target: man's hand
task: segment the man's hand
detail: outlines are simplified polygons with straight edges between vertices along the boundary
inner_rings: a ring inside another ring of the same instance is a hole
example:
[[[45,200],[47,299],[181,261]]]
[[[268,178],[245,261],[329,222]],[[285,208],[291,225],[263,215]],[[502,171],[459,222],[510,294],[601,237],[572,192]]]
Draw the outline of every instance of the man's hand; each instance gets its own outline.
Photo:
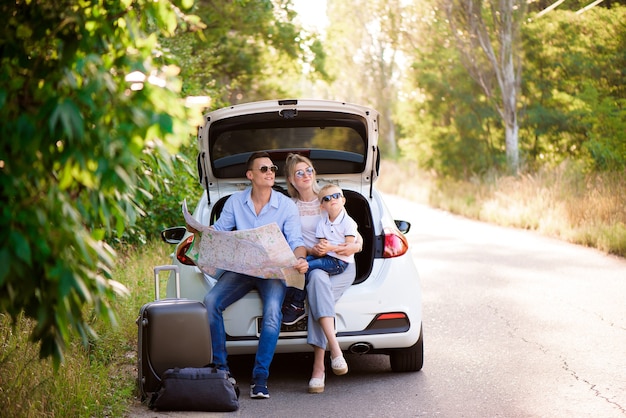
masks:
[[[299,273],[304,274],[308,271],[309,265],[305,258],[297,258],[297,261],[294,267]]]
[[[186,223],[186,227],[187,231],[188,231],[194,234],[198,233],[199,231],[192,227],[190,225]]]
[[[186,229],[191,233],[195,234],[200,232],[201,231],[197,230],[186,223]],[[208,228],[208,229],[213,230],[215,230],[214,226],[212,225],[211,224]]]

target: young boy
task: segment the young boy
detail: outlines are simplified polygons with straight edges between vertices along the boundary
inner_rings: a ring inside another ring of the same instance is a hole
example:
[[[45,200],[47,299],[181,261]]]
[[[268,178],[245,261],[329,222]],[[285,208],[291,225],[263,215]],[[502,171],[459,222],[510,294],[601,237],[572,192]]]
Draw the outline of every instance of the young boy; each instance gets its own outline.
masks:
[[[306,257],[309,267],[306,276],[308,280],[308,273],[315,269],[322,269],[330,275],[336,275],[342,273],[350,263],[354,263],[354,255],[344,256],[334,253],[341,243],[355,243],[357,235],[357,224],[347,213],[344,206],[346,201],[341,189],[337,185],[327,184],[319,191],[321,210],[321,219],[317,225],[316,236],[320,241],[324,240],[330,247],[326,255],[321,257],[310,255]],[[306,288],[302,290],[289,288],[283,306],[283,323],[287,325],[293,325],[305,316],[304,303],[306,296]]]

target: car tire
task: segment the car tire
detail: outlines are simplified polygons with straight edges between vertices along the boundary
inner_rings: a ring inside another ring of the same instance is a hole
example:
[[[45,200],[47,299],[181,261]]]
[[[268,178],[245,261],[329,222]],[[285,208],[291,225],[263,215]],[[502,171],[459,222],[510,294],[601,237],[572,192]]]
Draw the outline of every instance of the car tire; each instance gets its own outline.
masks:
[[[408,348],[395,350],[389,354],[391,367],[392,371],[397,372],[410,372],[419,371],[422,369],[424,356],[423,341],[423,331],[420,329],[420,335],[417,342],[412,346]]]

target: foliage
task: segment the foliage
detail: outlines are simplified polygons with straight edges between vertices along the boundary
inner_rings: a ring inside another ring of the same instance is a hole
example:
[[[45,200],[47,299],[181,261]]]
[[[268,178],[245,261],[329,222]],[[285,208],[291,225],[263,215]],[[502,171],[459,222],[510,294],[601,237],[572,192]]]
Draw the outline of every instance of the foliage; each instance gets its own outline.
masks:
[[[565,2],[558,3],[553,0],[535,0],[529,3],[529,11],[533,13],[538,13],[556,4],[558,7],[557,11],[572,11],[574,12],[582,10],[586,7],[594,3],[587,0],[569,0]],[[610,8],[619,5],[626,5],[626,0],[604,0],[593,7],[604,8]]]
[[[455,39],[461,62],[472,78],[481,88],[486,98],[497,111],[501,118],[505,133],[505,143],[508,171],[515,174],[519,171],[519,145],[518,102],[520,94],[521,76],[521,51],[520,28],[525,19],[527,7],[526,0],[473,1],[469,0],[444,0],[444,7],[452,35]]]
[[[0,331],[5,349],[0,353],[0,404],[4,417],[46,417],[65,416],[69,417],[90,416],[122,416],[128,402],[119,399],[129,399],[133,390],[133,385],[119,373],[120,363],[116,364],[114,373],[109,358],[104,358],[98,348],[94,347],[93,351],[86,350],[81,346],[71,343],[66,350],[66,360],[56,372],[51,366],[51,358],[43,361],[38,358],[38,345],[29,341],[28,332],[35,326],[34,322],[20,315],[16,321],[17,327],[13,328],[5,315],[0,315]],[[124,351],[120,350],[120,344],[115,346],[122,359]],[[130,369],[132,365],[124,364],[125,369]]]
[[[310,68],[310,76],[326,77],[324,51],[315,34],[307,33],[294,22],[294,15],[290,0],[270,1],[213,1],[199,0],[193,8],[204,24],[195,26],[196,32],[185,31],[183,27],[172,37],[161,37],[160,41],[181,65],[182,90],[185,94],[211,97],[211,107],[215,108],[243,101],[281,97],[291,97],[301,79],[302,67]],[[197,148],[195,144],[181,149],[175,160],[172,175],[164,179],[164,187],[155,193],[152,200],[145,206],[145,216],[138,219],[136,225],[127,229],[122,239],[122,244],[143,243],[155,236],[164,228],[182,223],[180,208],[184,198],[192,208],[203,190],[197,179],[196,160]]]
[[[159,50],[156,33],[173,34],[179,22],[192,27],[198,19],[181,14],[192,5],[189,1],[110,0],[104,3],[94,0],[31,1],[2,2],[0,12],[8,19],[0,30],[0,199],[5,203],[0,223],[0,312],[7,312],[14,321],[22,313],[35,321],[30,338],[40,344],[40,357],[53,357],[55,367],[62,361],[64,348],[72,335],[79,335],[86,346],[95,336],[89,322],[90,308],[98,318],[115,320],[112,302],[126,291],[124,286],[110,278],[115,255],[104,239],[120,236],[142,213],[142,206],[153,190],[158,190],[164,173],[171,173],[171,155],[191,137],[194,112],[183,106],[177,70]],[[124,79],[132,71],[146,79],[131,86]]]
[[[29,341],[29,333],[36,322],[21,315],[17,318],[16,327],[12,327],[10,318],[0,313],[0,336],[2,343],[0,358],[0,406],[4,417],[111,417],[134,416],[127,411],[135,398],[137,387],[137,330],[136,319],[141,306],[152,299],[154,285],[152,269],[155,265],[167,264],[171,247],[160,241],[150,240],[144,245],[120,251],[118,261],[112,272],[113,278],[128,287],[129,296],[115,301],[114,306],[121,322],[117,327],[96,318],[91,318],[90,323],[99,335],[98,340],[92,340],[87,348],[74,342],[66,348],[64,363],[55,374],[50,359],[39,361],[38,356],[38,344]]]
[[[326,5],[329,24],[325,41],[329,54],[327,61],[333,82],[327,93],[329,99],[365,104],[377,109],[380,115],[379,122],[380,127],[379,146],[383,155],[395,158],[398,153],[393,116],[398,92],[401,69],[397,58],[405,41],[411,22],[405,20],[409,3],[398,0],[353,0],[349,1],[329,0]]]
[[[319,77],[325,77],[325,57],[319,41],[314,34],[307,33],[295,23],[291,0],[269,1],[211,1],[199,0],[192,9],[202,20],[202,26],[196,25],[199,30],[192,32],[180,29],[174,37],[163,37],[159,40],[167,49],[169,54],[176,56],[181,68],[181,76],[184,81],[182,91],[189,95],[210,96],[212,109],[244,101],[292,96],[300,79],[303,65],[311,69]],[[145,207],[145,215],[139,219],[134,227],[128,229],[122,240],[123,244],[142,243],[155,236],[164,228],[182,223],[180,208],[184,198],[192,208],[203,190],[197,179],[196,160],[197,148],[195,144],[181,149],[174,162],[173,174],[164,180],[164,186]]]
[[[595,8],[580,15],[569,12],[552,12],[550,18],[540,18],[528,24],[525,30],[526,44],[524,86],[527,114],[524,128],[529,139],[525,146],[530,164],[534,166],[546,162],[557,164],[564,160],[573,158],[583,160],[591,168],[597,170],[622,170],[626,165],[626,142],[624,138],[626,119],[626,88],[624,81],[626,62],[626,7],[615,7],[611,9]]]
[[[316,36],[305,32],[293,22],[295,15],[290,0],[260,0],[218,1],[198,0],[194,10],[207,26],[198,36],[188,33],[164,40],[164,44],[180,59],[185,93],[192,95],[207,95],[213,98],[212,108],[216,108],[242,102],[280,97],[291,94],[294,86],[299,80],[304,65],[313,69],[315,74],[326,78],[323,51]]]
[[[551,11],[549,16],[528,20],[522,29],[523,47],[522,94],[520,98],[520,149],[523,168],[532,172],[544,166],[555,167],[567,160],[581,161],[588,171],[621,171],[626,163],[624,132],[624,115],[626,52],[625,8],[615,4],[611,8],[595,7],[581,14],[558,9]],[[435,170],[438,174],[458,178],[469,178],[495,170],[502,171],[504,158],[503,125],[488,106],[488,98],[472,84],[464,73],[452,36],[437,2],[431,2],[429,10],[423,13],[414,28],[420,39],[406,52],[412,64],[397,115],[400,148],[404,157],[417,162],[423,168]]]
[[[626,171],[612,172],[586,173],[582,164],[574,161],[567,161],[554,168],[545,167],[533,173],[526,173],[515,176],[504,175],[493,171],[463,179],[443,178],[432,172],[426,172],[406,163],[401,166],[384,160],[380,169],[388,174],[395,174],[394,178],[384,175],[378,185],[383,192],[401,195],[462,216],[505,226],[534,230],[544,235],[595,248],[610,254],[626,257]],[[411,182],[398,182],[397,178],[412,178]]]
[[[188,207],[194,207],[203,191],[198,179],[198,175],[195,163],[185,156],[197,155],[197,148],[195,144],[181,147],[172,164],[172,175],[163,178],[163,183],[159,190],[152,193],[152,199],[144,204],[144,215],[138,218],[134,225],[128,226],[121,239],[117,240],[114,248],[130,245],[144,244],[154,239],[158,239],[162,230],[169,227],[184,225],[181,209],[182,201],[187,200]]]
[[[242,102],[280,97],[292,97],[301,78],[302,67],[308,67],[317,77],[326,78],[324,50],[315,34],[307,33],[295,23],[291,0],[263,1],[242,0],[237,2],[198,0],[194,6],[193,11],[202,19],[203,25],[200,30],[193,32],[179,30],[175,37],[160,38],[161,42],[180,64],[183,82],[182,91],[188,95],[211,97],[211,109]],[[136,226],[128,231],[123,238],[124,243],[144,242],[157,234],[164,228],[182,223],[180,209],[184,198],[192,208],[202,191],[197,179],[196,162],[197,147],[194,145],[182,148],[174,163],[173,175],[164,180],[165,187],[157,193],[145,209],[145,216],[138,220]]]
[[[459,61],[459,57],[443,14],[432,11],[423,19],[420,29],[424,34],[418,48],[412,51],[412,64],[405,89],[414,91],[402,103],[399,114],[400,136],[399,144],[403,157],[415,161],[424,169],[433,170],[444,176],[463,177],[479,172],[484,172],[495,166],[504,168],[506,160],[504,152],[505,146],[501,120],[477,84],[472,81]]]

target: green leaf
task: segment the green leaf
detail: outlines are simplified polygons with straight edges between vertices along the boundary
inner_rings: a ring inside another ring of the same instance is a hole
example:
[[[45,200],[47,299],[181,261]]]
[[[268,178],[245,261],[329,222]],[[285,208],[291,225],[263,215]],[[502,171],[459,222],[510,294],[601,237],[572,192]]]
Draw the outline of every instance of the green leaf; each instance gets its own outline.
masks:
[[[6,90],[2,89],[0,89],[0,109],[1,111],[4,107],[6,102],[7,94]]]
[[[49,124],[50,130],[54,132],[59,124],[60,123],[64,136],[71,140],[77,138],[81,138],[84,134],[84,124],[82,116],[76,104],[70,99],[63,99],[55,108],[51,114]]]
[[[0,250],[0,287],[4,284],[9,272],[10,262],[10,255],[9,251],[5,248]]]
[[[31,250],[30,245],[28,240],[25,236],[20,233],[16,231],[11,231],[10,235],[9,244],[13,245],[14,251],[18,258],[19,258],[28,264],[30,264],[32,260]]]
[[[99,241],[103,240],[106,236],[106,230],[101,228],[97,228],[97,229],[92,230],[91,235],[92,238],[98,241]]]

